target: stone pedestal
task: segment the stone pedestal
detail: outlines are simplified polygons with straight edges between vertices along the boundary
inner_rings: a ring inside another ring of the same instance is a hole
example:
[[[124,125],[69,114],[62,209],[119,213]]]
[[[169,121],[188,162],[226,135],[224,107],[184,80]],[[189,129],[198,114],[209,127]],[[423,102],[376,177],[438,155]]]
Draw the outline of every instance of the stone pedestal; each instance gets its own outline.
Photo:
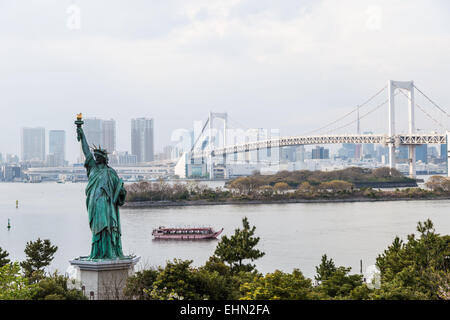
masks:
[[[123,299],[123,291],[128,277],[134,275],[134,267],[141,257],[127,257],[115,260],[99,260],[97,261],[87,260],[87,257],[79,257],[68,262],[77,269],[76,279],[84,293],[89,299],[96,300],[112,300]]]

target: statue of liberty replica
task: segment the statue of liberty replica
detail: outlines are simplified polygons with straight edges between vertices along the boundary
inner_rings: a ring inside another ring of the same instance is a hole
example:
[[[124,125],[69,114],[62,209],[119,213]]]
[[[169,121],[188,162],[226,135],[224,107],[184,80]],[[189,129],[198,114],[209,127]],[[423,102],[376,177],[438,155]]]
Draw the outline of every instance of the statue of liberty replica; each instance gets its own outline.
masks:
[[[123,182],[118,176],[115,170],[108,166],[108,152],[100,146],[89,147],[82,126],[82,115],[78,113],[76,122],[77,128],[77,140],[81,142],[81,146],[85,159],[84,165],[87,171],[88,183],[85,190],[89,224],[92,233],[91,250],[90,255],[86,257],[80,257],[71,261],[72,266],[77,266],[81,272],[81,283],[85,279],[93,289],[89,294],[96,299],[111,299],[111,286],[117,289],[117,277],[124,284],[123,280],[133,272],[133,267],[141,257],[129,256],[124,256],[121,243],[121,228],[119,212],[119,207],[125,203],[126,192]],[[106,275],[110,276],[110,281],[116,284],[105,284]],[[95,272],[98,278],[88,275],[89,272]],[[112,295],[116,298],[120,297],[120,291]],[[96,283],[91,283],[93,279],[97,279]],[[99,288],[101,281],[104,288]]]

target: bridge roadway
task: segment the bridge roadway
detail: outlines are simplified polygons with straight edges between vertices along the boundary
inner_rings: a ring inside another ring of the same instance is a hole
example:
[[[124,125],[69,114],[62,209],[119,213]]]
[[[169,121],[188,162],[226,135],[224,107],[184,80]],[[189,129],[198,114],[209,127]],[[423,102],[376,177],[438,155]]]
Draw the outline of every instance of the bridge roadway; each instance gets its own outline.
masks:
[[[447,134],[442,134],[432,133],[430,134],[403,134],[391,136],[385,135],[364,134],[354,135],[328,135],[306,136],[299,136],[283,137],[276,139],[263,140],[250,142],[211,149],[195,150],[191,153],[190,157],[194,159],[214,156],[224,156],[231,154],[269,148],[290,146],[305,145],[334,144],[377,144],[388,145],[392,144],[396,147],[403,145],[439,144],[447,144]]]

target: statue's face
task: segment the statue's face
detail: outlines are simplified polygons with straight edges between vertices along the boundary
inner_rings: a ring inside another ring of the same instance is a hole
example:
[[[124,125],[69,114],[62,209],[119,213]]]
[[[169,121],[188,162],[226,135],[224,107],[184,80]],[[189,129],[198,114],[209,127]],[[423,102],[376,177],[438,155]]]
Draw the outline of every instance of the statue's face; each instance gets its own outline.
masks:
[[[97,154],[96,156],[95,154],[95,159],[97,164],[107,164],[107,162],[106,158],[102,156]]]

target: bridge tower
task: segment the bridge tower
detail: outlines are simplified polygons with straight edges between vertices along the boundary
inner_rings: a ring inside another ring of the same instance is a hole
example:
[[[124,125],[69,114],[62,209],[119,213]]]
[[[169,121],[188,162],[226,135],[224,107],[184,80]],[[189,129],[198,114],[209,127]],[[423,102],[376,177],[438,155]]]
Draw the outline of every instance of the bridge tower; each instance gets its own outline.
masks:
[[[225,148],[227,141],[226,142],[227,130],[227,126],[228,118],[227,113],[219,113],[211,112],[209,113],[208,124],[208,135],[209,143],[208,143],[210,150],[208,160],[209,170],[209,174],[210,180],[214,180],[214,163],[213,158],[212,151],[215,147],[213,143],[213,125],[214,119],[219,119],[223,120],[223,145]],[[226,156],[224,153],[223,159],[225,168],[226,168]]]
[[[395,153],[396,143],[394,138],[395,134],[395,102],[394,98],[396,89],[403,89],[408,91],[409,104],[408,113],[409,117],[408,118],[408,133],[411,135],[415,133],[414,108],[414,81],[398,81],[390,80],[388,84],[389,104],[389,135],[390,139],[389,146],[389,165],[390,169],[395,168]],[[409,176],[415,179],[416,169],[415,145],[408,145],[409,153],[408,159],[409,167]]]

